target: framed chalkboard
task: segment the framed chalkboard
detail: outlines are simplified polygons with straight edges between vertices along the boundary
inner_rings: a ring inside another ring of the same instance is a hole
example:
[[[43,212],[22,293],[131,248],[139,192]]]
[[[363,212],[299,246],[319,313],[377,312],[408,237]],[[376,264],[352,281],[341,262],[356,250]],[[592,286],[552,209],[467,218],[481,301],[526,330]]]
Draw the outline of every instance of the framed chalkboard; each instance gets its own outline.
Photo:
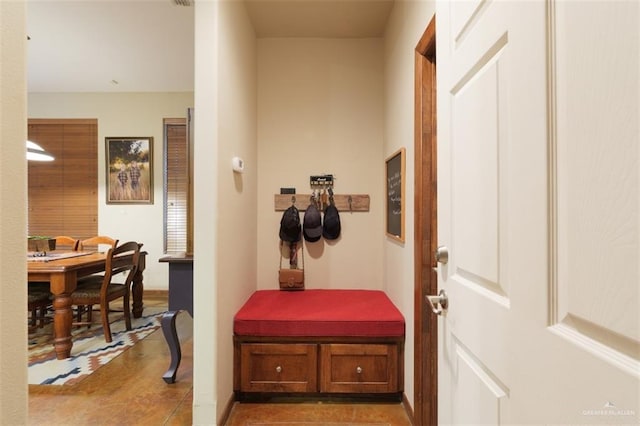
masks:
[[[386,224],[386,234],[390,237],[404,243],[405,239],[404,212],[405,214],[405,149],[402,148],[386,159]]]

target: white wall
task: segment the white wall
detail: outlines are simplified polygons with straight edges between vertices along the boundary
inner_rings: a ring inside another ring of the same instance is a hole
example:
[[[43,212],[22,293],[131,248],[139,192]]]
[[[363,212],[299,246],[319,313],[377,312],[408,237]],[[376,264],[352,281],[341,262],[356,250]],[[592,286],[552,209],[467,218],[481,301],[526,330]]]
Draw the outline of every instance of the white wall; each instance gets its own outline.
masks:
[[[256,274],[257,252],[255,241],[258,211],[256,203],[258,174],[256,139],[257,114],[256,89],[256,45],[255,36],[242,1],[196,2],[195,151],[195,227],[194,293],[194,391],[193,424],[217,424],[233,394],[233,318],[235,313],[256,288]],[[234,155],[245,159],[245,171],[241,176],[232,172],[231,159]]]
[[[217,117],[218,105],[217,94],[218,88],[217,55],[218,1],[195,3],[195,57],[194,98],[195,109],[194,118],[194,315],[194,343],[193,402],[192,421],[194,425],[214,424],[217,417],[217,398],[219,394],[217,383],[217,312],[219,304],[217,297],[217,244],[218,200],[216,159],[218,158]]]
[[[28,98],[28,118],[98,118],[98,234],[113,236],[121,241],[135,240],[144,243],[143,249],[148,252],[144,281],[145,289],[168,289],[168,268],[165,263],[159,264],[158,259],[163,256],[163,118],[185,118],[187,108],[193,107],[193,92],[182,93],[29,93]],[[153,136],[154,196],[154,204],[127,205],[115,204],[106,204],[105,181],[105,137],[131,137],[142,136]]]
[[[256,241],[258,209],[257,202],[258,161],[256,140],[257,116],[256,43],[254,31],[242,2],[221,2],[219,32],[220,38],[229,42],[219,44],[218,59],[219,74],[218,101],[218,156],[217,160],[218,218],[217,260],[218,264],[217,299],[217,370],[218,404],[222,410],[232,396],[233,384],[233,349],[232,345],[233,319],[236,312],[256,288],[257,245]],[[231,160],[235,155],[244,159],[245,165],[243,174],[234,173],[231,168]]]
[[[21,2],[1,2],[0,3],[0,199],[0,305],[0,419],[0,425],[19,425],[27,423],[28,398],[27,393],[27,329],[25,320],[27,300],[25,288],[26,274],[26,264],[24,256],[26,249],[26,233],[27,187],[25,149],[25,142],[27,134],[26,105],[26,51],[25,4]]]
[[[382,252],[384,183],[383,134],[383,63],[381,39],[316,39],[291,38],[287,39],[259,39],[258,44],[258,251],[258,289],[278,289],[277,273],[279,258],[279,224],[283,213],[274,210],[274,196],[283,187],[295,187],[298,194],[310,194],[309,176],[331,172],[336,178],[334,188],[336,194],[368,194],[371,198],[370,212],[340,212],[342,230],[340,240],[305,243],[305,288],[354,288],[381,289],[383,282]],[[298,197],[305,206],[309,199],[302,200]]]
[[[384,239],[384,289],[405,316],[406,326],[405,365],[405,396],[412,405],[415,391],[413,379],[414,371],[414,260],[414,135],[414,57],[415,47],[431,19],[435,10],[434,2],[396,0],[385,34],[384,51],[385,76],[384,149],[385,158],[392,154],[401,147],[406,148],[406,164],[405,243],[401,244],[392,239]]]

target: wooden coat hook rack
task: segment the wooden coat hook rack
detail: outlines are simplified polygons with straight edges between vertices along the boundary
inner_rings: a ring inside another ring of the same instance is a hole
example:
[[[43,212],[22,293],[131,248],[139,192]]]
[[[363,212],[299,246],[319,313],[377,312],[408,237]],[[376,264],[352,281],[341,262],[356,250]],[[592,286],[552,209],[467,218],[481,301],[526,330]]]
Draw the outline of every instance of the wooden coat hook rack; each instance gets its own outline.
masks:
[[[369,195],[363,194],[334,194],[333,196],[335,205],[339,212],[369,212],[370,200]],[[301,211],[305,211],[311,200],[312,194],[309,193],[305,194],[275,194],[274,199],[275,211],[284,211],[293,204]]]

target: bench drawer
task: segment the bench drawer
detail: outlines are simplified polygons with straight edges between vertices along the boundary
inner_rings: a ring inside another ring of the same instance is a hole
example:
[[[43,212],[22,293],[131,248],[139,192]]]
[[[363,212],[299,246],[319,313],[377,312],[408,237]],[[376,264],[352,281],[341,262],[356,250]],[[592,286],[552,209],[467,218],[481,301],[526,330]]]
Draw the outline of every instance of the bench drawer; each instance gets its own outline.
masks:
[[[321,349],[321,360],[320,371],[321,376],[320,391],[332,393],[390,393],[399,391],[398,380],[399,369],[398,364],[398,346],[391,344],[322,344]]]
[[[240,346],[241,363],[241,370],[240,391],[245,392],[317,392],[318,388],[317,372],[318,346],[314,344],[245,343]]]

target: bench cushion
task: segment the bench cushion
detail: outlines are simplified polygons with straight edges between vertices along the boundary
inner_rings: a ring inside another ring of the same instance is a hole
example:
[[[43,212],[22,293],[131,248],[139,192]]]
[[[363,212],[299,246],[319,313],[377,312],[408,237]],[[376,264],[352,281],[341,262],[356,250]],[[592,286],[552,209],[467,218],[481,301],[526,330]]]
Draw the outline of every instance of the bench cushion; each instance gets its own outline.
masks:
[[[234,317],[234,334],[241,336],[333,337],[338,336],[388,337],[404,336],[405,324],[403,316],[384,292],[377,290],[310,289],[302,291],[258,290],[251,296]]]

